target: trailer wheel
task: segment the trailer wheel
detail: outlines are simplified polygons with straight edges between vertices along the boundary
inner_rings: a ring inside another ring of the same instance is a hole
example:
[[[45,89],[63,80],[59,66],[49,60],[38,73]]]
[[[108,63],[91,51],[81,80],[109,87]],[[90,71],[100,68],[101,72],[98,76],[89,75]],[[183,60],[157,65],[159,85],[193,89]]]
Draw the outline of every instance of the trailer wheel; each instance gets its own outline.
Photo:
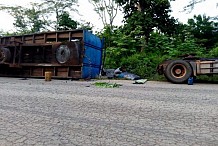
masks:
[[[176,83],[183,83],[188,80],[188,79],[192,74],[193,71],[191,65],[187,62],[183,60],[177,60],[173,61],[167,65],[166,69],[164,74],[167,79],[171,82]]]
[[[56,50],[56,58],[59,63],[62,64],[66,63],[70,58],[71,52],[70,48],[66,45],[60,45]]]
[[[9,62],[11,58],[11,53],[9,49],[7,48],[0,48],[0,63]]]

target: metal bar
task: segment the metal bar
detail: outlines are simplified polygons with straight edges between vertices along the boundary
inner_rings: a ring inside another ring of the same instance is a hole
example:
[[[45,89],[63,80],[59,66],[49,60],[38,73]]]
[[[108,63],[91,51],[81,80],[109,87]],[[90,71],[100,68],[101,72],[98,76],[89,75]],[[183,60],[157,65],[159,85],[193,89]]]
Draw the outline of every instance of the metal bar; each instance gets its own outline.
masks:
[[[35,35],[33,35],[32,38],[32,42],[34,45],[35,41]]]
[[[20,44],[19,57],[18,63],[20,66],[21,60],[22,50],[22,46]]]
[[[71,40],[72,32],[69,32],[69,43]]]
[[[48,42],[47,41],[47,36],[48,35],[44,34],[44,43]]]
[[[53,76],[56,76],[56,67],[54,67],[53,72]]]
[[[58,33],[56,33],[56,42],[58,42]]]
[[[210,64],[210,72],[213,73],[213,67],[214,69],[213,65],[215,64],[211,63]]]
[[[218,69],[218,67],[205,67],[203,68],[199,68],[202,69]]]
[[[13,64],[17,63],[16,62],[17,50],[17,46],[15,46],[14,51],[13,60]]]

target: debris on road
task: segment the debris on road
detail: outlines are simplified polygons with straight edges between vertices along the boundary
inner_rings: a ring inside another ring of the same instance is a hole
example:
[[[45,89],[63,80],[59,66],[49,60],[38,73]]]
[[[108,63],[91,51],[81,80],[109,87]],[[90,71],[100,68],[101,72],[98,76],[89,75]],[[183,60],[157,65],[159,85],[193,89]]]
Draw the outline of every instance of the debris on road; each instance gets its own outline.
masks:
[[[115,83],[101,82],[95,82],[94,85],[98,87],[107,88],[118,88],[123,85]]]
[[[110,79],[114,78],[123,79],[132,80],[136,80],[140,79],[140,76],[136,75],[132,73],[127,72],[125,68],[124,67],[120,67],[116,69],[104,69],[105,75],[108,76],[106,77]]]
[[[148,81],[146,80],[148,79],[137,79],[139,80],[135,80],[134,84],[143,84]]]

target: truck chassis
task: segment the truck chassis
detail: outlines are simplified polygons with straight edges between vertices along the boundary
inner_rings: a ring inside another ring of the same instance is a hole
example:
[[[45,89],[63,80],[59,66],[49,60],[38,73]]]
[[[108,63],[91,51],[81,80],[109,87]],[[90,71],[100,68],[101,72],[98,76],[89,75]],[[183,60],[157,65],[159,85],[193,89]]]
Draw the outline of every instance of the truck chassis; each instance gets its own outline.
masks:
[[[178,60],[168,60],[164,61],[158,65],[157,70],[158,74],[160,75],[164,75],[168,81],[172,82],[173,83],[185,83],[191,77],[195,77],[199,75],[209,75],[218,74],[218,58],[200,58],[194,57],[190,56],[192,57],[185,57],[184,59]]]

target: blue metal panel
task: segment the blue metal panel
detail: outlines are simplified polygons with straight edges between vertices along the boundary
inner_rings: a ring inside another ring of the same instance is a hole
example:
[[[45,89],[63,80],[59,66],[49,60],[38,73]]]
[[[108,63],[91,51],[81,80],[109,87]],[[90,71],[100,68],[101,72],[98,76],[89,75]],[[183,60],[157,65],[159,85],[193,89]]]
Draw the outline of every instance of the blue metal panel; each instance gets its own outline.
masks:
[[[83,31],[84,47],[83,65],[82,72],[82,78],[94,78],[98,76],[100,72],[102,63],[102,57],[103,43],[101,39],[95,35],[90,32],[86,30]]]

